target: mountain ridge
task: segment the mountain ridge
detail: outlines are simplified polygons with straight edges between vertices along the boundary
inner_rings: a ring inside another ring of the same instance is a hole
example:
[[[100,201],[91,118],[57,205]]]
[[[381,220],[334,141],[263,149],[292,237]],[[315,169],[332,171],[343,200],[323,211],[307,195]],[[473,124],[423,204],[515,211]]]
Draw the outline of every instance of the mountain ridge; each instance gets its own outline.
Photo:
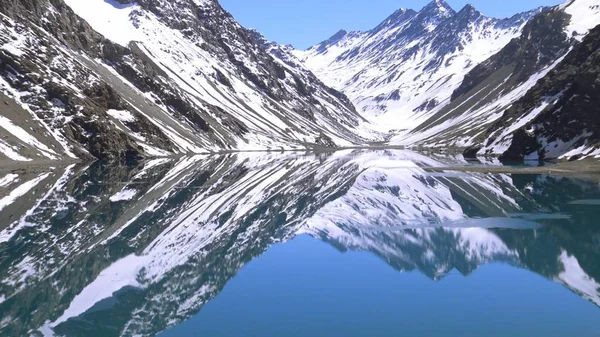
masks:
[[[526,139],[520,128],[544,109],[528,106],[530,110],[509,113],[514,117],[508,120],[502,118],[514,103],[518,104],[538,82],[551,81],[553,69],[579,44],[583,42],[591,29],[600,23],[600,7],[591,0],[567,0],[561,5],[539,8],[501,19],[487,17],[470,4],[457,11],[445,8],[445,1],[432,1],[418,12],[400,8],[371,31],[340,35],[326,43],[295,53],[325,83],[346,93],[357,108],[379,130],[390,134],[390,144],[408,147],[463,150],[470,156],[495,156],[507,159],[576,159],[600,155],[594,150],[596,141],[591,135],[597,133],[594,126],[584,135],[562,134],[561,143],[554,142],[556,135],[549,136],[552,140],[528,141],[544,148],[542,157],[533,153],[517,155],[510,147],[515,135],[514,147]],[[581,113],[581,119],[594,119]],[[549,149],[554,146],[560,147],[561,151]],[[558,130],[558,125],[545,125]],[[435,24],[428,25],[427,17]],[[447,16],[444,20],[435,21],[440,17]],[[594,114],[594,106],[587,114]]]
[[[494,53],[519,34],[523,24],[540,9],[522,13],[506,19],[497,19],[484,16],[469,4],[456,13],[445,1],[432,1],[419,11],[400,9],[370,31],[355,33],[351,36],[338,37],[336,44],[323,51],[323,45],[318,45],[305,51],[296,51],[296,55],[327,84],[346,93],[365,117],[386,130],[414,127],[425,118],[429,111],[451,98],[446,87],[453,88],[461,83],[461,74]],[[404,117],[400,120],[394,116],[396,110],[403,111]]]
[[[251,32],[240,25],[215,1],[180,0],[167,6],[160,0],[119,1],[113,0],[11,0],[0,5],[0,30],[3,36],[0,40],[0,89],[8,105],[23,109],[27,112],[3,121],[0,131],[6,140],[0,139],[1,158],[22,161],[63,158],[128,160],[132,158],[242,150],[271,150],[360,145],[376,136],[364,126],[365,122],[342,94],[326,86],[300,65],[290,66],[268,53]],[[36,122],[35,128],[46,130],[38,134],[28,133],[32,117]]]
[[[410,147],[466,149],[468,155],[511,157],[508,148],[527,138],[520,128],[542,112],[544,102],[538,97],[538,107],[528,106],[506,120],[501,117],[541,81],[553,80],[553,70],[584,41],[591,28],[600,23],[600,7],[591,0],[570,0],[559,6],[534,9],[505,19],[487,17],[470,4],[456,11],[443,0],[432,1],[418,11],[400,8],[375,27],[365,32],[340,30],[328,39],[304,51],[266,40],[258,31],[244,28],[215,0],[178,0],[168,5],[162,0],[13,0],[0,3],[0,136],[0,160],[24,161],[105,159],[127,161],[140,158],[234,151],[311,149],[368,146],[375,143]],[[584,135],[562,134],[562,151],[549,151],[557,135],[545,134],[536,140],[540,159],[595,157],[595,125]],[[515,155],[522,159],[536,157],[533,153]]]

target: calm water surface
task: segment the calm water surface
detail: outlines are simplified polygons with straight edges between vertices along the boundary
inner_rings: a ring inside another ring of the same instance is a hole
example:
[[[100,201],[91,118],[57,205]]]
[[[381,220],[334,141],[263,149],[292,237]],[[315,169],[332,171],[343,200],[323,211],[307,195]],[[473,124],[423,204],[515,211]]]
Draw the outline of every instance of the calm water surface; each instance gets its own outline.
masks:
[[[446,172],[431,172],[435,166],[465,165],[460,158],[428,157],[405,151],[358,151],[329,154],[237,154],[226,156],[155,160],[125,167],[99,163],[0,174],[0,336],[508,336],[600,336],[600,178]]]

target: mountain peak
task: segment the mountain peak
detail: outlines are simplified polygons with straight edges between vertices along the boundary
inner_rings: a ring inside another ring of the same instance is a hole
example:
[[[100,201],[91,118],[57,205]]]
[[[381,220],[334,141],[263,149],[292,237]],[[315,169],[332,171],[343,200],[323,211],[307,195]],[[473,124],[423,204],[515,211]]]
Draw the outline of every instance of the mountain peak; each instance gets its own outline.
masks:
[[[482,14],[482,13],[476,9],[473,5],[469,3],[470,4],[465,5],[457,14],[457,16],[462,17],[477,18],[483,15]]]
[[[439,15],[443,16],[448,17],[456,13],[451,6],[444,0],[433,0],[424,7],[419,13],[424,13],[434,15]]]
[[[425,28],[426,31],[432,31],[438,25],[442,22],[454,16],[456,13],[447,3],[445,0],[433,0],[419,11],[417,14],[417,20],[416,22],[418,26]]]
[[[344,37],[348,32],[346,30],[342,29],[341,29],[337,32],[331,38],[331,39],[336,40],[338,40]]]
[[[473,4],[469,3],[465,5],[461,11],[471,11],[469,12],[477,11],[477,10]]]
[[[329,38],[327,40],[323,41],[317,45],[319,50],[323,51],[327,49],[327,47],[328,47],[335,44],[344,38],[348,33],[345,29],[341,29]]]
[[[371,32],[376,32],[386,27],[393,26],[406,21],[414,16],[417,13],[411,9],[399,8],[382,22],[378,26],[371,30]]]

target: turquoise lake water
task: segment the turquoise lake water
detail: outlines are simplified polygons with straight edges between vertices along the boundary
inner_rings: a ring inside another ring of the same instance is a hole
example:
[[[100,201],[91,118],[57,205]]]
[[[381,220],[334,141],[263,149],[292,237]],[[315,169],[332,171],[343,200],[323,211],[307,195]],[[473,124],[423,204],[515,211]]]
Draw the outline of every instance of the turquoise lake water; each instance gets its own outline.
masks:
[[[163,333],[162,337],[193,336],[520,336],[597,336],[600,309],[562,286],[527,270],[500,263],[486,265],[466,276],[454,271],[437,282],[416,271],[399,273],[370,253],[342,253],[328,245],[308,237],[300,237],[292,241],[275,247],[251,263],[230,282],[216,299],[205,306],[201,313],[186,322]]]

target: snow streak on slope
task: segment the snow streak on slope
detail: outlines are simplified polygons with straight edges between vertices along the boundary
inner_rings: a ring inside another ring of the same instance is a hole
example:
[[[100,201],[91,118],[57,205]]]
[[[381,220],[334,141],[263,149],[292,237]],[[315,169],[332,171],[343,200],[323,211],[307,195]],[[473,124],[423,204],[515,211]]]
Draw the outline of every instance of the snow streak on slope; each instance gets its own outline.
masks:
[[[48,176],[50,174],[43,174],[36,178],[26,182],[22,184],[16,188],[11,191],[9,195],[1,199],[0,200],[0,211],[6,207],[14,202],[18,198],[22,196],[28,192]],[[0,236],[0,240],[4,240],[2,236]]]
[[[303,143],[316,143],[321,129],[339,145],[350,145],[347,135],[348,129],[339,127],[338,121],[344,116],[349,117],[352,124],[352,113],[339,106],[335,106],[323,100],[319,113],[323,113],[322,120],[312,121],[304,116],[299,116],[292,101],[281,104],[265,96],[245,79],[240,77],[234,66],[216,57],[198,46],[208,42],[200,36],[188,37],[185,33],[168,26],[151,12],[141,10],[136,6],[124,6],[114,2],[107,3],[102,0],[85,1],[77,0],[66,0],[68,4],[97,30],[102,33],[106,32],[108,38],[113,38],[113,22],[118,21],[117,26],[129,27],[124,31],[133,33],[119,33],[115,41],[120,43],[134,41],[141,52],[152,60],[179,88],[183,89],[194,104],[207,109],[211,106],[219,106],[251,131],[241,136],[233,147],[243,150],[254,150],[266,148],[290,148],[289,143],[297,143],[292,147],[301,148]],[[261,76],[264,70],[256,65],[252,55],[245,54],[244,46],[233,40],[226,40],[225,44],[236,52],[234,58],[256,76]],[[176,14],[190,21],[193,16],[193,8],[181,1],[182,8]],[[110,22],[98,18],[95,7],[101,10],[109,8],[118,14],[109,17]],[[219,11],[218,4],[211,2],[198,4],[200,9],[207,11]],[[285,81],[283,90],[293,92],[293,82]],[[237,29],[241,29],[237,23],[230,19],[225,22]],[[184,150],[195,152],[202,151],[193,147],[184,146]],[[341,110],[336,119],[330,120],[328,115],[336,113]],[[334,96],[324,93],[329,100],[336,100]],[[313,132],[312,138],[307,135],[306,131]],[[224,87],[219,81],[228,81]],[[174,4],[163,4],[170,7]]]
[[[506,109],[523,96],[541,79],[545,76],[563,60],[563,56],[547,67],[532,76],[523,83],[508,92],[501,95],[498,99],[492,100],[488,103],[480,104],[487,99],[480,97],[480,92],[476,92],[464,100],[460,105],[444,110],[433,116],[414,131],[402,133],[391,140],[392,144],[409,146],[417,144],[425,144],[430,147],[455,148],[463,148],[473,145],[474,139],[485,132],[492,123],[501,117]],[[512,135],[509,127],[508,131],[502,130],[503,134],[500,138],[496,139],[494,144],[490,146],[496,154],[500,154],[509,146]],[[507,74],[507,78],[490,85],[495,87],[486,86],[483,90],[494,92],[505,84],[511,74]],[[533,115],[523,118],[532,118],[542,110],[532,111]],[[485,154],[487,149],[480,151]],[[461,109],[459,114],[454,112]]]
[[[336,39],[327,41],[306,51],[296,51],[299,58],[328,84],[346,93],[365,116],[373,120],[384,130],[413,128],[433,114],[435,109],[448,103],[453,92],[461,83],[465,74],[475,66],[501,49],[512,39],[517,36],[528,19],[539,11],[533,11],[502,20],[485,17],[469,4],[457,13],[443,1],[434,1],[418,12],[400,9],[377,27],[368,32],[355,32],[347,34],[339,34]]]
[[[581,267],[578,261],[575,257],[569,255],[567,252],[563,251],[559,258],[559,260],[562,264],[565,270],[557,276],[556,280],[568,286],[585,298],[599,306],[600,306],[600,283],[588,275]]]

